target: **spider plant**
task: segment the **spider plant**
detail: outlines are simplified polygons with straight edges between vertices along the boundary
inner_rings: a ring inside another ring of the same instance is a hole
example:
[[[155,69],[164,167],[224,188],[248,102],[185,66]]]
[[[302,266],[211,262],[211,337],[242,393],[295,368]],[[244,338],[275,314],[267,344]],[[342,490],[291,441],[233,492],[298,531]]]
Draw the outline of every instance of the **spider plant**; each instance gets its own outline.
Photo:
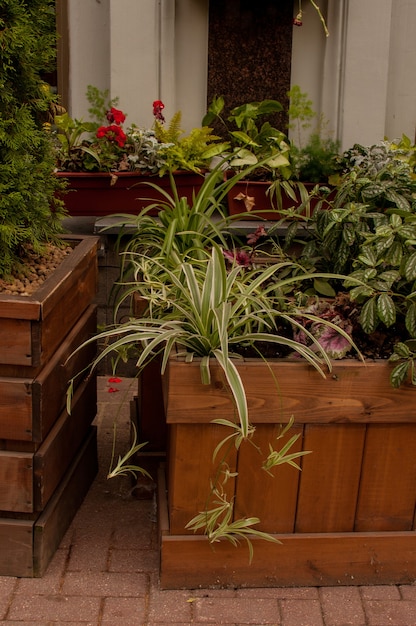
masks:
[[[156,269],[152,280],[136,282],[136,292],[150,302],[150,316],[130,320],[98,335],[98,339],[111,340],[94,362],[93,366],[109,354],[128,345],[141,345],[141,350],[137,363],[139,370],[151,359],[162,353],[162,374],[174,348],[191,360],[195,357],[200,357],[201,380],[205,384],[210,384],[210,365],[212,360],[218,363],[224,374],[234,401],[238,418],[238,425],[228,422],[223,424],[234,428],[238,441],[250,435],[250,427],[245,389],[236,365],[238,345],[262,342],[274,343],[286,346],[304,358],[324,376],[325,366],[331,369],[331,361],[315,337],[308,333],[312,346],[307,346],[291,338],[290,333],[279,332],[282,326],[306,329],[299,322],[302,317],[329,325],[350,340],[347,334],[329,321],[324,321],[309,313],[303,313],[283,296],[287,287],[312,278],[309,274],[279,278],[293,261],[283,261],[264,267],[257,267],[247,271],[236,265],[228,269],[223,250],[214,242],[208,258],[184,261],[172,269],[166,266],[163,258],[146,258],[136,255],[130,260],[136,265],[137,273],[141,274],[147,263],[151,262]],[[154,302],[156,291],[159,299]]]

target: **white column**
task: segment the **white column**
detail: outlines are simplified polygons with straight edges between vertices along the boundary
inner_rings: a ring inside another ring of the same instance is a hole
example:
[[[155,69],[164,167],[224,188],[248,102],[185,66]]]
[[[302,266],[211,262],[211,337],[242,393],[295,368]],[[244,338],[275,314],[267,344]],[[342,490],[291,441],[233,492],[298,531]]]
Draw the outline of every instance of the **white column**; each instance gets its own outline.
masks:
[[[159,73],[160,35],[160,0],[110,0],[110,62],[109,69],[111,97],[119,97],[119,106],[127,115],[126,124],[132,123],[148,127],[153,123],[152,102],[159,98],[160,77]]]
[[[98,3],[92,0],[69,0],[68,5],[69,42],[69,73],[68,108],[71,116],[79,118],[88,119],[88,103],[85,96],[88,85],[93,85],[103,90],[109,87],[110,36],[109,0],[102,0]]]
[[[183,128],[188,131],[192,128],[200,126],[202,118],[206,112],[207,106],[208,41],[208,14],[209,0],[176,0],[175,41],[175,109],[182,111]]]
[[[349,148],[355,143],[371,145],[382,140],[386,136],[393,139],[404,133],[414,139],[416,120],[416,38],[414,33],[416,22],[416,2],[412,0],[340,0],[328,2],[328,6],[319,3],[326,15],[330,36],[325,40],[319,37],[318,22],[310,12],[312,7],[304,0],[304,26],[294,30],[291,84],[300,84],[301,89],[308,93],[314,104],[314,108],[328,120],[328,128],[341,142],[341,149]]]
[[[388,92],[389,58],[391,47],[391,24],[393,0],[350,0],[349,5],[345,52],[345,58],[343,84],[342,125],[340,129],[340,137],[343,147],[348,147],[357,142],[367,146],[384,138]]]
[[[291,78],[291,86],[298,85],[302,92],[306,93],[308,97],[312,102],[312,108],[317,114],[317,123],[322,110],[322,80],[326,47],[330,41],[334,41],[335,38],[331,28],[330,38],[326,37],[321,21],[316,11],[308,0],[303,0],[302,5],[303,13],[302,26],[293,28]],[[300,137],[301,144],[305,144],[310,133],[315,130],[316,126],[301,132]],[[326,22],[329,22],[327,15],[327,0],[320,0],[318,3],[322,13],[326,18]],[[294,16],[297,12],[298,5],[295,0],[294,5]],[[331,124],[331,131],[335,130]],[[329,1],[330,5],[334,2]]]
[[[389,70],[388,75],[388,93],[386,114],[385,135],[392,139],[399,138],[403,133],[416,141],[416,4],[415,0],[394,0],[393,7]]]

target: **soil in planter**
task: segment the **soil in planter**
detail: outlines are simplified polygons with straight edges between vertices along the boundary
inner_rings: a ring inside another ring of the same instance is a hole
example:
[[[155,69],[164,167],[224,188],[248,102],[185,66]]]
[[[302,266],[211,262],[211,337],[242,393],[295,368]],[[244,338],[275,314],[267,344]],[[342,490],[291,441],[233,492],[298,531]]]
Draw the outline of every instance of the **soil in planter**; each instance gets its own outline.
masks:
[[[9,280],[5,279],[0,279],[0,294],[11,295],[29,296],[35,292],[43,283],[50,274],[57,268],[67,255],[72,252],[72,246],[58,247],[51,244],[47,246],[47,252],[42,255],[37,254],[30,248],[26,248],[24,253],[21,258],[24,265],[24,269],[20,268],[14,270]]]
[[[363,356],[367,359],[388,359],[393,352],[395,345],[404,338],[409,337],[403,320],[398,320],[396,324],[388,328],[381,324],[373,333],[369,334],[364,332],[359,323],[359,317],[360,311],[356,304],[343,294],[339,294],[335,301],[343,317],[347,317],[352,324],[353,329],[352,334],[353,340]],[[236,350],[240,355],[246,358],[255,358],[261,355],[265,358],[284,358],[294,352],[286,346],[273,343],[259,342],[255,347],[240,345]],[[293,338],[291,331],[288,327],[281,326],[277,333],[289,338]],[[357,358],[357,354],[356,350],[352,348],[345,358]]]

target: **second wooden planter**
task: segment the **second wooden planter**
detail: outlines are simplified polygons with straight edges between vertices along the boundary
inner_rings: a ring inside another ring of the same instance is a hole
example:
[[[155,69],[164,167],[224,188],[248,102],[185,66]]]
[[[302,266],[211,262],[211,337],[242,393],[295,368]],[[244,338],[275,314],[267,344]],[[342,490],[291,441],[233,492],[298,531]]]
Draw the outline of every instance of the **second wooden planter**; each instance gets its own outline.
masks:
[[[252,443],[245,443],[228,457],[231,471],[236,470],[239,476],[227,483],[234,502],[236,518],[258,516],[262,522],[255,527],[272,534],[281,541],[280,546],[254,538],[254,559],[250,566],[245,544],[236,548],[225,540],[211,545],[205,536],[185,531],[185,525],[197,512],[205,510],[213,473],[212,453],[219,440],[225,436],[225,428],[211,423],[216,418],[234,419],[233,405],[221,371],[214,367],[211,386],[201,385],[199,364],[171,360],[164,382],[169,442],[167,469],[160,474],[159,499],[161,550],[161,583],[163,588],[222,586],[248,586],[366,585],[413,582],[416,571],[415,507],[416,503],[416,426],[415,389],[409,384],[394,390],[389,383],[389,364],[385,362],[360,363],[353,360],[338,362],[325,380],[311,367],[299,361],[276,361],[271,363],[272,373],[264,363],[248,360],[238,367],[247,390],[251,419],[256,428]],[[280,466],[271,477],[260,467],[270,444],[275,442],[280,423],[286,423],[293,414],[296,423],[289,434],[300,433],[299,448],[313,452],[302,458],[302,472],[287,465]]]
[[[97,471],[96,430],[90,425],[96,413],[96,377],[76,380],[72,414],[66,412],[66,393],[69,381],[77,373],[84,370],[95,356],[96,346],[92,342],[69,359],[75,349],[96,333],[97,314],[94,302],[98,279],[97,256],[98,237],[69,237],[74,249],[31,297],[0,295],[0,438],[0,575],[24,577],[42,576]]]

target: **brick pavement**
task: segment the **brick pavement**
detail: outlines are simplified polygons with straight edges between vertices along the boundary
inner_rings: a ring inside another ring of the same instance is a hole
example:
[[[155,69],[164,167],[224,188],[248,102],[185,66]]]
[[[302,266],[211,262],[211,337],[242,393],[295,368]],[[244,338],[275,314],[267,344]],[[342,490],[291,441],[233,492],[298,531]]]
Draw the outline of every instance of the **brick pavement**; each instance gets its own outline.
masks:
[[[100,472],[42,579],[23,579],[0,577],[0,625],[41,626],[60,624],[67,626],[83,625],[102,626],[154,626],[205,624],[241,626],[245,625],[304,626],[416,626],[416,585],[361,587],[267,589],[163,591],[158,587],[158,559],[155,502],[132,497],[129,480],[120,478],[107,481],[106,475],[111,457],[113,422],[116,416],[118,427],[118,440],[121,446],[128,436],[128,399],[136,392],[129,379],[116,386],[120,391],[109,394],[107,378],[99,378],[99,409],[98,413]],[[121,398],[125,401],[119,410]]]

